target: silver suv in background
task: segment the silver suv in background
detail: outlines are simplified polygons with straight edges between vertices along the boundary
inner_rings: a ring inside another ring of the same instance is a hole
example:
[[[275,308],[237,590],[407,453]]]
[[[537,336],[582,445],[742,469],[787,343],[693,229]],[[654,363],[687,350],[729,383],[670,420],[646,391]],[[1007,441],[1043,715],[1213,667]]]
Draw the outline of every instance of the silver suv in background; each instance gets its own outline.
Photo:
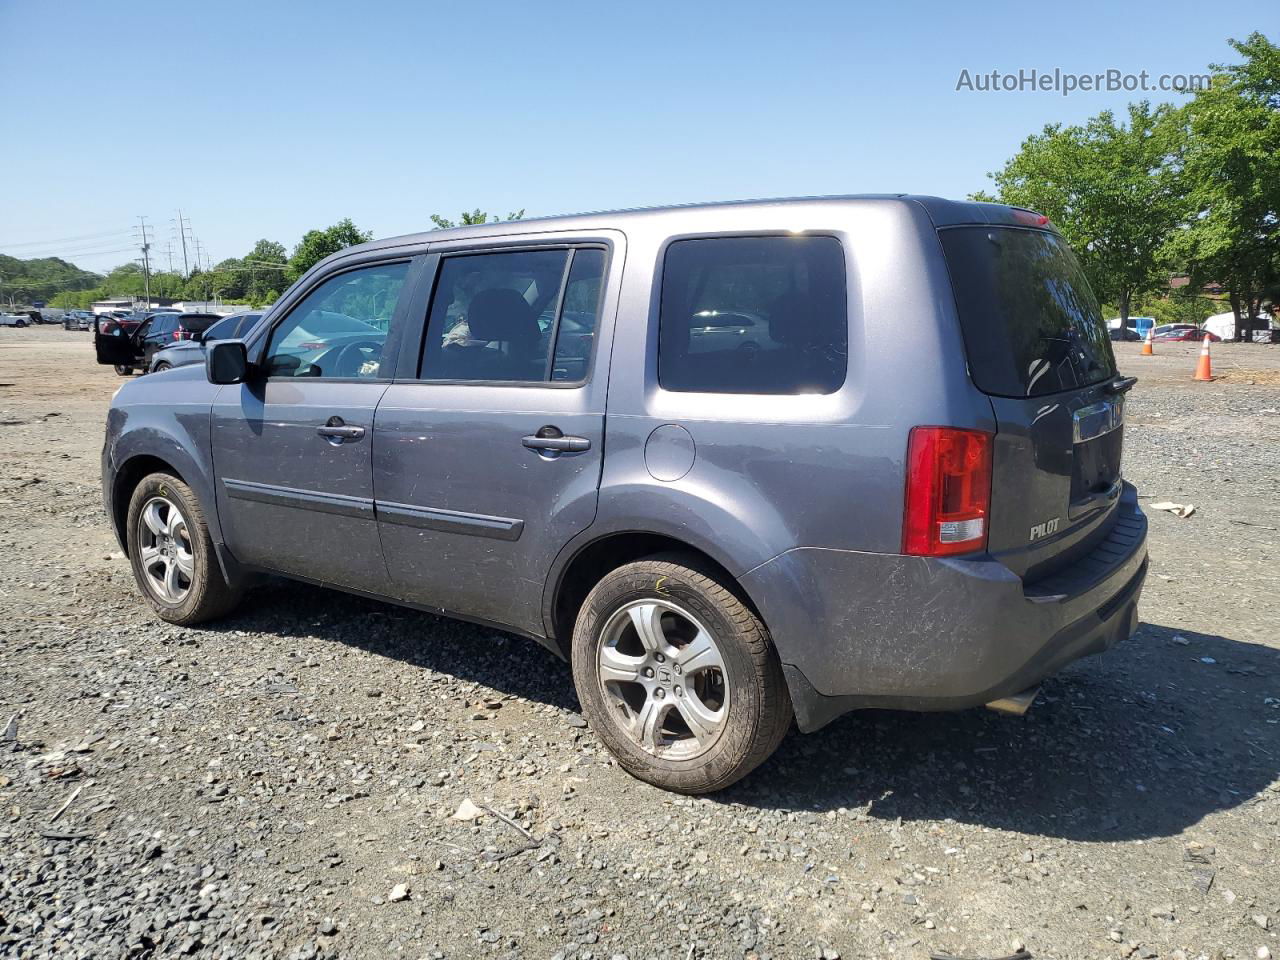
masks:
[[[258,573],[280,574],[525,634],[570,661],[582,709],[595,732],[631,774],[690,794],[725,788],[769,757],[793,722],[810,733],[846,711],[863,708],[958,709],[1018,697],[1073,659],[1102,651],[1133,632],[1146,568],[1146,521],[1120,472],[1125,390],[1097,304],[1071,250],[1043,216],[1016,208],[903,195],[717,204],[470,226],[362,244],[323,260],[295,284],[245,339],[207,343],[204,363],[124,384],[110,408],[102,462],[104,503],[146,601],[167,621],[187,625],[227,614]]]
[[[246,311],[230,314],[215,322],[204,331],[188,339],[178,341],[154,353],[147,372],[160,372],[174,367],[204,362],[205,344],[216,340],[229,339],[243,339],[249,336],[263,316],[263,311]]]

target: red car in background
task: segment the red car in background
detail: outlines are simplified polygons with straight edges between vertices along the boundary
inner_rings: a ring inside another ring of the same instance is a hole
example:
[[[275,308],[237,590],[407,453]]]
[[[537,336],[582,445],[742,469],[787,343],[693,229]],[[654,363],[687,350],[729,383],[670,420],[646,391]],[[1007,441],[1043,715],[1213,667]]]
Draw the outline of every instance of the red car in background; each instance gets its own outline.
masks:
[[[1207,336],[1211,342],[1220,342],[1222,337],[1194,326],[1185,327],[1177,327],[1152,336],[1154,341],[1169,342],[1201,342]]]

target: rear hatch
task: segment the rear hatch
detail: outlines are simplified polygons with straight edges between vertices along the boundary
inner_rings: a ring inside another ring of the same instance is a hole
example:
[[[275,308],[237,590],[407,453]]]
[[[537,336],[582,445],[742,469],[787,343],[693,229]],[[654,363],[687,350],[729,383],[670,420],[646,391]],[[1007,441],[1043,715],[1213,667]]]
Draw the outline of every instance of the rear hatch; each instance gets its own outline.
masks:
[[[1088,552],[1108,531],[1120,490],[1125,382],[1118,378],[1109,335],[1093,293],[1072,251],[1060,236],[1047,229],[984,225],[945,227],[938,232],[952,281],[972,381],[990,400],[998,427],[994,444],[988,546],[990,553],[1029,583],[1055,572]]]

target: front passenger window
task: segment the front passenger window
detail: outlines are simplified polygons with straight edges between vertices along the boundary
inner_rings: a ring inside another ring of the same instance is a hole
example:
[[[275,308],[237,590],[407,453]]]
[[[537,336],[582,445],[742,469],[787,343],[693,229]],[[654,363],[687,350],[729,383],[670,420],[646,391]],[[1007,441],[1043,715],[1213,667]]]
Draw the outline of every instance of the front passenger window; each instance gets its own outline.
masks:
[[[391,357],[385,356],[390,327],[409,266],[407,262],[357,268],[330,277],[309,293],[272,332],[264,363],[269,377],[376,379],[389,377]]]

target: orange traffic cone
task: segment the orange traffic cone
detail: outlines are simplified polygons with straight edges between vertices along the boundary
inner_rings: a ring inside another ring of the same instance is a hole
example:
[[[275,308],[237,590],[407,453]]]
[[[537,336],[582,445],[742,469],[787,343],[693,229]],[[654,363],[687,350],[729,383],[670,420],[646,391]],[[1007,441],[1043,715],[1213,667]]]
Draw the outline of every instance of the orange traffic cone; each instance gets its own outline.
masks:
[[[1193,379],[1197,381],[1210,381],[1213,379],[1211,371],[1210,348],[1210,338],[1207,334],[1203,340],[1196,371]]]
[[[1153,347],[1152,332],[1153,328],[1149,327],[1141,350],[1141,355],[1146,356],[1150,356],[1154,354]]]

